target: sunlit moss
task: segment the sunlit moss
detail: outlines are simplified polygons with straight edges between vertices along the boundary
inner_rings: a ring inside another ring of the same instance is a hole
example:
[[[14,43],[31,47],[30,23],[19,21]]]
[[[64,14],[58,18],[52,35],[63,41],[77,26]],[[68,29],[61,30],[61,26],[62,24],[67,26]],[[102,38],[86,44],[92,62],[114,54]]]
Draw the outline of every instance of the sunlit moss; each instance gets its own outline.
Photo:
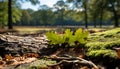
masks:
[[[120,28],[117,28],[103,32],[93,34],[89,35],[88,40],[88,41],[85,46],[88,48],[87,52],[87,56],[96,57],[103,57],[103,58],[107,56],[107,57],[112,58],[114,58],[114,60],[117,56],[116,51],[115,53],[115,49],[114,51],[113,48],[118,47],[120,47]]]

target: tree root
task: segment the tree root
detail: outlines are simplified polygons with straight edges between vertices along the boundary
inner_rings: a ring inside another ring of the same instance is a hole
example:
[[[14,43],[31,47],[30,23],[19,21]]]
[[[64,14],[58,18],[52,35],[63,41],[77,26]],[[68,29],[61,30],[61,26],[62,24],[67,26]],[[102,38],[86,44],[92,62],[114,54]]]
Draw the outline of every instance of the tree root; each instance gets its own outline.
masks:
[[[54,58],[50,57],[48,58],[53,60],[60,61],[57,63],[52,65],[48,65],[48,68],[51,69],[67,69],[65,68],[70,69],[78,69],[84,66],[86,66],[91,69],[100,69],[92,62],[81,58],[75,57],[58,57]]]

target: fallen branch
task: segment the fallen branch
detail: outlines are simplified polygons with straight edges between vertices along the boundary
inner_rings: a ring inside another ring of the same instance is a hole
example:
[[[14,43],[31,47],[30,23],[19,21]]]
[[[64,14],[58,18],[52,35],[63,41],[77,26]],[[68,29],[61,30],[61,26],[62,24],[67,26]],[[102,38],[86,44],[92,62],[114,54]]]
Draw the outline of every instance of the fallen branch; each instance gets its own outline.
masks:
[[[59,66],[63,65],[61,66],[68,65],[69,65],[69,64],[73,66],[71,67],[75,67],[79,68],[81,66],[86,66],[90,68],[98,69],[98,67],[92,62],[81,58],[75,57],[57,57],[55,58],[49,57],[49,59],[56,60],[57,61],[61,61],[57,63],[52,65],[48,65],[48,67],[52,67]]]

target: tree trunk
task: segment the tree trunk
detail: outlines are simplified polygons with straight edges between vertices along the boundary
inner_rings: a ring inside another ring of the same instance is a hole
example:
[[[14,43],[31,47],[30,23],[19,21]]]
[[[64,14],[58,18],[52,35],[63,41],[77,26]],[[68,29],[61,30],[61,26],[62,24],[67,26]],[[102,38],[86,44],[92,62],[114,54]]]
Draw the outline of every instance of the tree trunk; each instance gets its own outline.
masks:
[[[93,20],[94,24],[94,28],[96,28],[96,23],[97,25],[96,21],[96,17],[94,17]]]
[[[64,20],[63,18],[64,14],[63,16],[64,10],[65,9],[62,9],[61,18],[62,27],[64,24]]]
[[[115,20],[114,27],[119,27],[118,19],[117,10],[116,12],[114,8],[113,12],[114,16],[114,22]]]
[[[60,11],[60,25],[63,26],[64,24],[63,14],[64,10],[62,8]]]
[[[4,29],[4,25],[5,27],[4,22],[2,19],[2,24],[1,28]]]
[[[117,13],[116,12],[112,12],[114,13],[114,17],[115,21],[114,27],[119,27],[118,18]]]
[[[12,0],[8,0],[8,29],[13,29],[12,20]]]
[[[87,9],[87,3],[86,5],[87,1],[85,0],[85,2],[83,3],[85,11],[84,10],[85,18],[85,28],[88,28],[88,20]]]
[[[115,22],[114,27],[119,27],[118,18],[118,17],[114,11],[114,16]]]
[[[100,18],[100,29],[102,27],[103,21],[103,8],[101,6]]]
[[[116,10],[114,6],[115,5],[111,3],[112,7],[112,11],[114,16],[113,15],[114,19],[115,23],[114,22],[114,27],[119,27],[118,15]]]

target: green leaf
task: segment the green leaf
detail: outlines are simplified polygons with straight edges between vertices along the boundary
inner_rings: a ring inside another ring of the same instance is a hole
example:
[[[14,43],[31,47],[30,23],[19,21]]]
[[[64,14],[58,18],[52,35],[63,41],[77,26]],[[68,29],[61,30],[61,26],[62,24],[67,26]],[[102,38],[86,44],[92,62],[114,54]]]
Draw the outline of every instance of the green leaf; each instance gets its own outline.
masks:
[[[51,32],[47,32],[46,35],[48,40],[50,40],[50,44],[60,44],[64,43],[65,39],[64,40],[63,36],[60,35],[52,31]]]
[[[88,36],[88,32],[87,31],[83,31],[81,28],[79,29],[75,32],[75,37],[76,41],[78,41],[80,43],[86,43],[86,39]]]

